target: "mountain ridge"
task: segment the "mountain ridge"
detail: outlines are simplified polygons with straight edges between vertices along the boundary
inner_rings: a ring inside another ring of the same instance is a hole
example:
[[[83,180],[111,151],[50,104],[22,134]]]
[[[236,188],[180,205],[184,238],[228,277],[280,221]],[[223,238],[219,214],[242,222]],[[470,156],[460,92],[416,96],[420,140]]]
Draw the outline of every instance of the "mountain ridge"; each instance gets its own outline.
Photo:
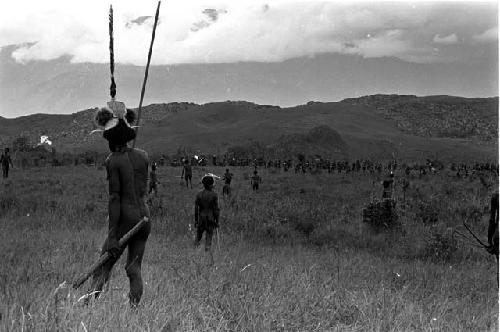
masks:
[[[318,145],[317,153],[335,155],[385,157],[396,154],[414,157],[423,153],[437,153],[442,150],[447,155],[456,157],[465,154],[495,158],[498,144],[498,97],[484,98],[467,98],[452,96],[442,96],[386,95],[379,94],[355,98],[348,98],[339,102],[310,102],[292,107],[283,107],[271,105],[262,105],[245,101],[229,101],[200,104],[189,102],[157,103],[143,107],[138,145],[153,153],[174,153],[181,150],[203,153],[224,154],[231,146],[245,146],[255,142],[267,146],[277,155],[293,154],[300,150],[311,151]],[[88,135],[95,127],[92,119],[96,109],[91,108],[70,114],[37,114],[10,119],[0,119],[0,131],[5,134],[0,139],[0,144],[9,145],[19,136],[27,136],[31,142],[38,142],[41,135],[48,135],[57,151],[104,151],[108,148],[100,134]],[[311,146],[310,133],[323,126],[323,132],[317,137]],[[447,124],[447,131],[435,131],[436,123]],[[328,140],[341,143],[328,147]],[[401,108],[407,112],[398,112]]]

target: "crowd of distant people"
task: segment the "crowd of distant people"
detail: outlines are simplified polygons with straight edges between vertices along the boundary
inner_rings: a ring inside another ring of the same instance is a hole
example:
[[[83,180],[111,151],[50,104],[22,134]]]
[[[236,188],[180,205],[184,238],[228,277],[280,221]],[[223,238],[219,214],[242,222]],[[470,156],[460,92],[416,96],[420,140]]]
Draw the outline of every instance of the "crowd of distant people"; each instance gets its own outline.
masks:
[[[292,171],[297,174],[316,173],[324,171],[330,173],[343,173],[360,172],[372,174],[382,174],[386,172],[395,172],[397,169],[407,175],[416,175],[420,176],[428,174],[433,174],[446,169],[455,173],[456,177],[466,177],[476,172],[490,172],[498,174],[499,166],[497,162],[475,162],[471,163],[459,162],[461,163],[453,162],[446,165],[441,161],[426,159],[426,162],[399,162],[395,160],[391,160],[386,162],[376,161],[369,159],[357,159],[353,161],[349,161],[345,159],[339,160],[334,160],[319,158],[305,159],[307,158],[283,159],[271,159],[267,160],[263,158],[254,159],[248,158],[227,158],[229,157],[218,158],[214,156],[210,164],[207,158],[182,158],[181,162],[175,159],[170,162],[171,166],[190,165],[206,166],[237,167],[252,167],[256,168],[272,169],[285,172]],[[165,159],[161,158],[159,162],[160,165],[166,165]],[[191,174],[189,170],[185,174]]]

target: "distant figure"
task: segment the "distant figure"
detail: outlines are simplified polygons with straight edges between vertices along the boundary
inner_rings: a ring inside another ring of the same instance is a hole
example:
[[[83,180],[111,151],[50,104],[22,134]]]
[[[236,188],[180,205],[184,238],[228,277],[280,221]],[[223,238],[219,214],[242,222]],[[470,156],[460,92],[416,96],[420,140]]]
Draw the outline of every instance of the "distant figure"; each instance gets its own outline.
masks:
[[[192,169],[190,164],[188,160],[186,159],[184,162],[183,170],[182,171],[181,178],[184,178],[186,184],[186,188],[188,188],[190,186],[192,190]]]
[[[382,183],[383,185],[383,193],[382,198],[385,199],[392,199],[393,197],[394,178],[394,174],[391,172],[386,179],[384,179]]]
[[[499,250],[499,231],[498,227],[499,215],[499,195],[498,191],[493,194],[491,198],[490,215],[488,231],[488,242],[489,246],[488,248],[488,252],[495,255],[498,262]]]
[[[142,150],[128,147],[127,143],[135,138],[135,131],[130,126],[136,117],[132,110],[127,110],[125,114],[115,114],[108,108],[102,108],[96,114],[96,123],[105,128],[103,136],[108,141],[111,152],[105,162],[109,187],[109,196],[108,209],[109,221],[108,234],[102,248],[102,254],[109,252],[112,257],[100,268],[93,274],[91,290],[95,292],[95,298],[99,296],[105,283],[109,280],[113,266],[119,259],[125,248],[118,247],[118,241],[144,217],[150,218],[149,210],[146,203],[149,159],[146,152]],[[147,222],[131,239],[127,244],[128,252],[125,268],[130,284],[129,300],[132,307],[137,306],[143,294],[143,283],[141,275],[141,266],[145,250],[146,242],[151,230],[151,223]]]
[[[205,234],[205,252],[209,253],[210,264],[213,263],[213,258],[211,254],[211,247],[213,232],[219,225],[219,216],[220,212],[218,202],[218,195],[213,191],[214,181],[213,177],[209,175],[205,175],[202,180],[203,187],[205,188],[196,195],[195,204],[195,224],[196,230],[195,247],[198,247],[204,232]]]
[[[257,170],[254,170],[253,174],[254,174],[251,178],[251,183],[253,192],[254,191],[258,191],[259,187],[259,185],[262,181],[261,177],[258,174]]]
[[[157,196],[158,192],[158,188],[157,184],[159,183],[156,172],[157,166],[157,165],[154,161],[151,166],[150,176],[149,189],[148,194],[151,194],[154,190],[154,196]]]
[[[9,166],[12,166],[13,168],[13,164],[10,155],[9,148],[5,148],[4,151],[4,152],[0,157],[0,163],[2,166],[3,178],[8,178],[9,170]]]
[[[226,169],[226,171],[223,176],[224,183],[225,183],[223,187],[223,196],[230,196],[231,192],[231,188],[230,186],[233,175],[233,174],[229,172],[229,169]]]

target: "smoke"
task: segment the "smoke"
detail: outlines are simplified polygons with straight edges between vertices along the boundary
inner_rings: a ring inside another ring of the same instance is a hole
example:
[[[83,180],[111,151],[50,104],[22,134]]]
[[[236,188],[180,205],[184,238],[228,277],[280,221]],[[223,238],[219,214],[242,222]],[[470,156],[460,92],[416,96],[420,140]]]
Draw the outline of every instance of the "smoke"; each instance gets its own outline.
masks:
[[[39,145],[41,145],[46,144],[50,146],[52,145],[52,141],[50,141],[48,136],[44,135],[43,134],[40,138],[40,143],[36,144]]]

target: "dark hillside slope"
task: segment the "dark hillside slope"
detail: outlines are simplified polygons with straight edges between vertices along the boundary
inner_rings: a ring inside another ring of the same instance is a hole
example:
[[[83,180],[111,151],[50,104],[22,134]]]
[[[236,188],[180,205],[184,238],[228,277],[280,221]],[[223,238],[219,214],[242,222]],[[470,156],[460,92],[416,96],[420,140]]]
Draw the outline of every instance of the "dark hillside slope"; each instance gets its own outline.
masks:
[[[425,137],[436,137],[459,138],[476,139],[486,142],[496,142],[498,137],[498,98],[465,98],[449,96],[436,96],[418,97],[410,95],[401,96],[397,95],[375,95],[358,98],[343,99],[344,103],[367,106],[373,108],[376,112],[396,121],[399,128],[408,133]]]
[[[315,102],[288,108],[258,104],[242,101],[230,101],[204,104],[184,103],[154,104],[144,107],[137,145],[153,153],[173,154],[180,148],[199,153],[223,153],[233,146],[243,146],[257,142],[269,149],[285,154],[293,154],[302,149],[307,153],[313,150],[334,156],[340,154],[350,157],[390,158],[394,156],[417,159],[434,154],[448,159],[497,159],[498,129],[498,119],[498,98],[472,99],[443,96],[424,97],[376,95],[328,103]],[[95,128],[92,120],[95,110],[90,109],[69,115],[51,115],[39,114],[12,119],[0,119],[0,144],[10,144],[17,136],[27,135],[34,144],[41,135],[48,135],[58,151],[78,151],[87,150],[106,151],[107,146],[100,133],[89,135],[90,131]]]

